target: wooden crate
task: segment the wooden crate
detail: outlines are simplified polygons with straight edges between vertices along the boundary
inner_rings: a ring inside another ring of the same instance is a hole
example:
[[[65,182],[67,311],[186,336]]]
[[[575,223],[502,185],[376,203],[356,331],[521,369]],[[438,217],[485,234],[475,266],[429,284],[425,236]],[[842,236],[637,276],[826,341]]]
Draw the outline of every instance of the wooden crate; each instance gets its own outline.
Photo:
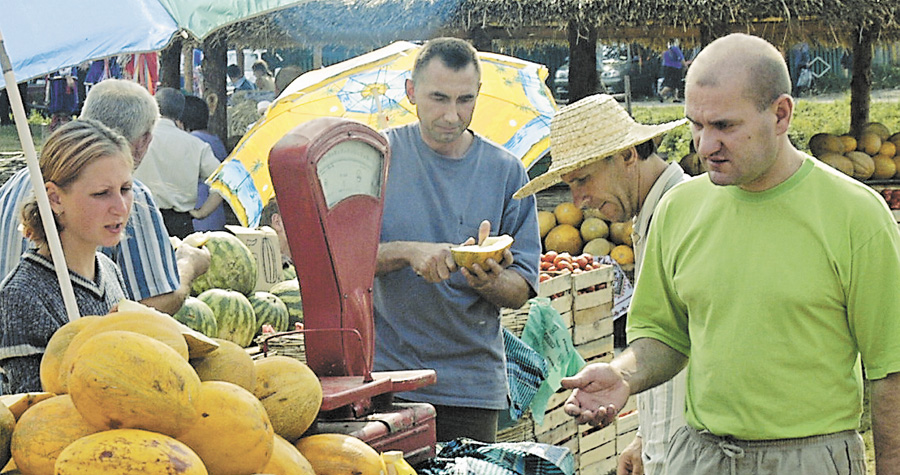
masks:
[[[639,423],[637,411],[633,411],[629,412],[620,412],[621,415],[616,418],[616,437],[617,455],[621,455],[622,451],[630,444],[636,435]]]
[[[572,325],[572,276],[570,272],[566,272],[540,283],[538,291],[538,297],[549,298],[551,306],[559,312],[565,325],[570,329]],[[517,309],[504,308],[501,312],[501,324],[513,334],[520,338],[527,322],[530,311],[530,302]]]
[[[589,426],[579,434],[579,456],[577,466],[577,472],[583,475],[592,474],[604,475],[616,469],[617,459],[617,437],[615,423],[601,429],[595,428]]]
[[[572,276],[573,311],[576,311],[598,306],[609,303],[611,309],[611,303],[613,300],[613,290],[612,286],[613,272],[613,267],[608,265],[603,265],[596,269],[578,274]]]

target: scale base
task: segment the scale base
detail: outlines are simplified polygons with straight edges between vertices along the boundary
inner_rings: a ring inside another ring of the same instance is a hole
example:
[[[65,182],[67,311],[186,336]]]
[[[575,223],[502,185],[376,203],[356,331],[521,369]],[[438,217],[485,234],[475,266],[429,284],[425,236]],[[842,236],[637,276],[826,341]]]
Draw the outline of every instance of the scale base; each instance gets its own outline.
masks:
[[[320,433],[339,433],[354,436],[365,442],[379,453],[391,450],[402,451],[406,460],[413,465],[434,457],[436,453],[436,433],[435,410],[429,403],[399,403],[392,404],[362,418],[342,420],[319,421],[306,433],[310,435]]]
[[[371,372],[371,381],[366,382],[362,376],[319,377],[324,393],[319,418],[325,420],[337,420],[363,417],[381,408],[389,406],[393,400],[393,393],[411,391],[432,384],[436,381],[436,374],[434,370],[409,370],[405,371]]]

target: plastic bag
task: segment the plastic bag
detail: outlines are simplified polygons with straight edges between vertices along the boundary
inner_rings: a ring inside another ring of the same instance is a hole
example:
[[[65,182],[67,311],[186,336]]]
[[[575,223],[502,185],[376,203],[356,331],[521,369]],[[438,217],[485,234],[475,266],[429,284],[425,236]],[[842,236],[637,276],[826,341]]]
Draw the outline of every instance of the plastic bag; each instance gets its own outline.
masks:
[[[552,394],[561,387],[560,383],[562,378],[574,375],[584,366],[585,361],[575,349],[571,337],[570,331],[564,324],[558,311],[551,306],[549,298],[534,298],[529,301],[531,305],[528,319],[522,334],[522,341],[544,357],[548,367],[547,377],[538,390],[531,403],[532,416],[536,424],[541,424],[546,410],[547,403]]]

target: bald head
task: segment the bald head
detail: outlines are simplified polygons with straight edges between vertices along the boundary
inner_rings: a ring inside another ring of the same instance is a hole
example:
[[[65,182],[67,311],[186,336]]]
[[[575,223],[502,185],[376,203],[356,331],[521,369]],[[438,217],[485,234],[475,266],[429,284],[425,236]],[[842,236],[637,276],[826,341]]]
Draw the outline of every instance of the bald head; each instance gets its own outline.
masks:
[[[759,110],[765,109],[783,94],[790,94],[791,88],[790,76],[784,58],[774,46],[762,38],[745,34],[732,34],[713,41],[697,55],[686,75],[686,91],[690,91],[692,86],[711,87],[734,82],[744,84],[743,90],[745,98],[756,104]]]

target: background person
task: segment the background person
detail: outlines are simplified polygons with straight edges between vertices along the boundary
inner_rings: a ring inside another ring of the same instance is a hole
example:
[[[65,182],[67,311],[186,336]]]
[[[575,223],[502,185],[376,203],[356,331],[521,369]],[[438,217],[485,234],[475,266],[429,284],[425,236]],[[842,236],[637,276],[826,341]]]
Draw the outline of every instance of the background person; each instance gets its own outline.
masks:
[[[128,143],[122,136],[96,121],[85,119],[62,124],[48,139],[41,152],[40,167],[80,315],[104,315],[125,296],[123,279],[114,262],[97,249],[117,245],[124,233],[133,201],[131,176],[133,163]],[[2,390],[6,394],[43,391],[40,380],[40,362],[50,338],[57,329],[69,321],[37,203],[33,192],[22,208],[21,219],[25,234],[37,246],[24,254],[12,273],[0,285],[0,364],[7,379]]]
[[[662,54],[663,83],[663,87],[659,94],[660,103],[669,97],[672,97],[674,102],[680,102],[678,93],[682,86],[682,82],[684,71],[688,64],[680,48],[678,39],[669,40],[668,49]]]
[[[135,170],[135,177],[143,182],[152,192],[161,212],[169,234],[183,239],[194,231],[192,220],[205,218],[223,203],[222,196],[212,193],[203,205],[204,213],[192,212],[198,205],[198,183],[210,176],[219,167],[219,162],[206,142],[182,130],[179,124],[185,106],[185,97],[180,91],[172,88],[159,88],[155,97],[159,107],[160,117],[153,129],[153,139],[142,162]]]
[[[210,147],[215,158],[221,163],[228,155],[224,144],[218,136],[208,131],[209,111],[208,104],[202,98],[195,96],[185,96],[185,103],[182,118],[184,129],[192,135],[207,143]],[[224,204],[219,204],[208,216],[202,219],[193,219],[192,226],[194,231],[213,231],[217,230],[224,231],[226,222],[226,212]],[[197,206],[202,208],[209,196],[210,192],[209,186],[205,184],[205,180],[199,180],[197,191]]]
[[[246,78],[243,71],[241,69],[237,64],[229,64],[226,69],[226,73],[235,91],[252,90],[256,89],[256,86],[248,80]]]
[[[275,79],[269,69],[267,63],[263,60],[256,60],[251,67],[253,73],[256,78],[255,85],[256,89],[262,91],[275,91]]]
[[[608,364],[592,364],[561,384],[574,390],[564,408],[580,422],[607,424],[630,396],[669,379],[687,363],[686,423],[672,438],[666,461],[668,474],[842,473],[865,474],[865,448],[858,431],[863,391],[860,361],[871,384],[871,405],[878,474],[900,471],[900,375],[900,297],[893,285],[900,280],[900,234],[885,203],[874,190],[795,149],[787,135],[793,111],[790,77],[782,55],[764,39],[734,33],[710,43],[697,57],[687,75],[685,113],[691,125],[695,148],[708,167],[709,174],[687,181],[667,193],[656,210],[628,319],[630,347]]]
[[[463,436],[487,442],[495,441],[499,411],[507,408],[507,380],[500,317],[500,307],[518,308],[536,293],[540,244],[534,199],[511,200],[512,193],[526,183],[527,176],[521,162],[505,150],[468,129],[480,87],[480,67],[475,48],[461,39],[439,38],[428,41],[419,52],[405,90],[411,103],[416,105],[418,122],[386,131],[392,154],[385,194],[381,240],[378,251],[374,298],[376,334],[375,369],[379,371],[430,368],[437,371],[437,383],[410,393],[401,393],[400,398],[435,405],[438,441],[448,441]],[[478,229],[488,220],[491,234],[508,234],[516,240],[500,263],[491,261],[473,272],[457,268],[449,251],[450,247],[487,233],[488,228]]]
[[[516,199],[530,195],[562,181],[569,185],[575,205],[581,208],[595,208],[610,222],[634,221],[633,244],[635,255],[635,276],[640,275],[647,235],[652,216],[663,194],[688,177],[677,162],[668,163],[656,153],[655,140],[670,130],[686,122],[682,120],[656,125],[644,125],[635,122],[628,113],[611,95],[593,95],[565,107],[556,113],[551,122],[551,146],[554,151],[551,165],[547,172],[535,178],[515,194]],[[618,474],[646,474],[665,474],[664,459],[669,440],[674,432],[685,424],[683,414],[685,387],[684,372],[671,380],[638,395],[638,414],[640,421],[638,436],[618,457]]]
[[[116,246],[102,249],[119,267],[125,280],[127,297],[171,315],[177,312],[190,292],[191,281],[208,270],[210,258],[208,250],[181,245],[176,253],[173,249],[161,215],[148,189],[135,179],[133,185],[134,204],[123,240]],[[154,99],[146,89],[129,80],[107,79],[92,87],[87,96],[81,118],[94,119],[120,133],[129,143],[135,168],[139,165],[152,139],[152,130],[159,114],[158,107]],[[23,204],[31,192],[30,174],[27,167],[18,171],[0,189],[0,272],[5,277],[17,264],[22,254],[30,245],[19,229],[19,216]]]

